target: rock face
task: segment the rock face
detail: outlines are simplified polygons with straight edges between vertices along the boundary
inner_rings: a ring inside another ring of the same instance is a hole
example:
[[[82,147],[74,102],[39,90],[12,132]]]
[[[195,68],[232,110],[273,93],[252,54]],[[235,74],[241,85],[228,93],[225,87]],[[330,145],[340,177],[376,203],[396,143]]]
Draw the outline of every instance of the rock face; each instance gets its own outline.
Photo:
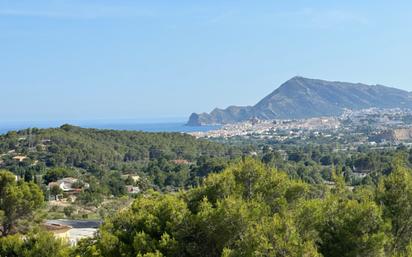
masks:
[[[412,139],[412,128],[401,128],[399,129],[395,129],[393,132],[393,138],[395,141],[399,141],[410,140]]]
[[[374,141],[378,142],[389,141],[391,142],[408,141],[412,139],[412,128],[400,128],[396,129],[390,129],[383,131],[376,135],[370,138]]]
[[[373,107],[382,108],[412,108],[412,93],[399,89],[378,85],[368,85],[357,83],[336,82],[305,78],[301,77],[294,77],[284,83],[278,88],[255,105],[243,107],[239,106],[231,106],[225,109],[215,109],[210,113],[192,114],[189,119],[187,125],[195,126],[213,124],[224,124],[248,120],[252,118],[256,118],[265,120],[270,119],[294,119],[337,115],[341,114],[344,109],[349,109],[356,110]]]
[[[213,110],[210,114],[206,113],[196,114],[197,113],[192,113],[187,124],[193,126],[205,125],[216,124],[224,124],[242,121],[253,117],[253,107],[248,106],[246,107],[235,106],[231,106],[226,109],[221,109],[217,108]]]

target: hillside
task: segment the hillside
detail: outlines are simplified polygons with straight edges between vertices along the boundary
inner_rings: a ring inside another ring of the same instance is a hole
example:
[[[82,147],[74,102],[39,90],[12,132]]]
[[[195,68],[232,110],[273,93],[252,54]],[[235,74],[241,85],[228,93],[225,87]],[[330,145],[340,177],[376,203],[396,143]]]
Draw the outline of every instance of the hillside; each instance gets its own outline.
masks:
[[[119,162],[143,161],[157,158],[161,156],[168,159],[185,159],[190,161],[194,160],[201,155],[213,155],[220,156],[225,154],[225,147],[219,144],[197,139],[189,135],[180,133],[152,133],[136,131],[126,131],[87,129],[64,124],[61,128],[24,130],[16,132],[11,132],[0,137],[0,152],[5,153],[9,151],[14,151],[17,153],[27,153],[29,156],[36,157],[48,164],[56,163],[60,165],[83,166],[88,162],[96,162],[102,165],[109,167]]]
[[[301,77],[294,77],[284,83],[278,88],[255,105],[243,107],[239,106],[231,106],[225,109],[215,109],[210,114],[204,113],[198,114],[194,113],[189,117],[188,125],[222,124],[243,121],[253,118],[264,119],[293,119],[337,115],[341,114],[344,109],[351,109],[355,110],[374,107],[381,108],[412,108],[412,94],[406,91],[380,85],[368,85],[357,83],[336,82],[305,78]]]
[[[181,187],[189,183],[191,179],[206,175],[210,170],[202,170],[202,161],[206,158],[210,160],[216,160],[217,164],[224,163],[228,160],[242,155],[242,149],[203,140],[199,140],[189,135],[180,133],[150,133],[146,132],[86,129],[64,124],[61,128],[41,129],[30,129],[10,132],[0,136],[0,169],[7,169],[21,176],[43,175],[50,169],[58,167],[65,167],[78,170],[85,174],[92,174],[100,178],[114,173],[127,174],[136,174],[147,177],[152,185],[162,188],[167,186],[176,187]]]

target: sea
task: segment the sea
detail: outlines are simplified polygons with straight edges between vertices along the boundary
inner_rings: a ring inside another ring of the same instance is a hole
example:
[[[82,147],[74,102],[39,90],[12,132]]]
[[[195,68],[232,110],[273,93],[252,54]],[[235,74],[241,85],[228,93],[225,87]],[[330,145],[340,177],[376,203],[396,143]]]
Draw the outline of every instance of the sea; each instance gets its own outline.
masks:
[[[0,134],[4,134],[10,131],[15,131],[30,128],[57,128],[64,124],[69,124],[85,128],[105,129],[134,131],[155,132],[180,132],[184,133],[195,132],[205,132],[218,129],[222,126],[217,125],[203,126],[186,126],[184,122],[180,121],[156,122],[123,121],[68,121],[70,122],[48,121],[41,122],[35,121],[37,122],[0,122]]]

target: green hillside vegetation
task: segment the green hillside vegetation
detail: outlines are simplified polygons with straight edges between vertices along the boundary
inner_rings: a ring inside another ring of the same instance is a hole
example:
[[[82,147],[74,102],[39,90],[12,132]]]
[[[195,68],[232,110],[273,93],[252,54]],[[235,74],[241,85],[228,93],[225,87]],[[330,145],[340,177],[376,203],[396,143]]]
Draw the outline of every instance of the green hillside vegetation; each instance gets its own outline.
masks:
[[[21,231],[27,231],[29,227],[26,221],[30,220],[34,220],[34,214],[36,210],[42,207],[44,197],[39,187],[35,184],[31,182],[16,182],[14,175],[8,171],[0,170],[0,237],[9,235]]]
[[[138,175],[142,178],[139,186],[143,188],[152,188],[171,191],[197,184],[200,177],[204,177],[210,172],[216,172],[222,170],[229,160],[240,157],[247,151],[237,147],[228,146],[203,140],[197,140],[190,135],[179,133],[152,133],[128,131],[85,129],[69,125],[64,125],[60,128],[46,129],[31,129],[10,132],[0,137],[0,166],[29,181],[37,179],[36,175],[44,175],[45,183],[51,182],[66,176],[86,176],[85,180],[93,186],[98,183],[102,186],[102,190],[114,195],[124,194],[120,176],[123,174]]]
[[[178,133],[152,133],[128,131],[85,129],[68,125],[53,129],[29,129],[0,135],[0,167],[10,171],[27,181],[33,181],[40,185],[47,197],[55,197],[54,193],[45,187],[49,183],[65,177],[75,177],[90,185],[89,189],[82,192],[77,199],[80,204],[98,205],[106,198],[112,195],[116,197],[127,194],[125,184],[137,186],[142,190],[151,189],[167,192],[190,188],[200,183],[208,174],[222,171],[227,165],[240,157],[254,153],[267,165],[286,172],[290,178],[300,179],[311,184],[322,184],[331,180],[333,166],[342,172],[346,183],[351,186],[376,184],[380,176],[390,173],[393,169],[392,161],[397,154],[407,155],[407,159],[412,160],[412,152],[402,146],[395,149],[378,150],[360,147],[356,150],[344,151],[334,151],[335,145],[287,145],[247,144],[249,143],[234,144],[230,141],[226,144],[196,139],[189,135]],[[134,181],[127,176],[140,176],[139,181]]]
[[[250,256],[283,256],[328,257],[377,256],[396,257],[412,255],[412,172],[400,159],[394,163],[395,168],[391,174],[381,177],[377,186],[364,186],[349,190],[340,174],[334,175],[334,186],[311,185],[300,180],[291,179],[283,172],[270,168],[259,161],[247,157],[245,160],[229,165],[222,173],[209,175],[202,185],[176,193],[158,193],[150,190],[137,198],[131,206],[106,219],[95,238],[81,240],[76,247],[71,248],[54,238],[46,242],[36,235],[43,233],[46,238],[48,234],[34,230],[24,238],[16,234],[0,238],[0,256],[40,256],[33,254],[42,249],[49,249],[48,256],[103,256],[107,257],[116,256],[189,256],[209,257]]]
[[[264,140],[259,141],[239,138],[233,139],[219,140],[217,142],[243,147],[253,145],[257,150],[258,156],[265,164],[288,173],[289,177],[301,179],[311,184],[321,184],[331,181],[332,169],[333,167],[341,171],[347,185],[354,186],[372,184],[376,184],[382,175],[386,175],[392,172],[394,168],[393,164],[397,156],[403,156],[407,164],[412,166],[412,149],[402,144],[384,147],[376,147],[369,145],[360,145],[356,147],[343,148],[336,142],[327,144],[310,142],[308,143],[296,142],[276,143],[269,140]]]
[[[274,170],[253,159],[247,159],[227,168],[223,173],[210,175],[202,186],[177,194],[168,194],[150,193],[137,199],[130,209],[119,213],[105,222],[95,239],[82,242],[76,252],[85,256],[227,256],[323,256],[327,257],[364,256],[410,256],[412,234],[411,217],[412,178],[409,170],[400,165],[391,175],[382,179],[377,187],[360,187],[353,191],[347,189],[341,176],[335,175],[335,186],[331,187],[309,185],[299,180],[289,179],[285,173]]]
[[[230,152],[236,149],[226,147],[221,144],[212,143],[204,140],[197,140],[193,137],[186,134],[178,133],[152,133],[133,131],[125,131],[85,129],[69,125],[63,125],[62,127],[53,129],[31,129],[15,132],[10,132],[0,137],[0,151],[3,153],[13,150],[21,154],[28,154],[29,160],[40,160],[47,166],[70,166],[88,169],[93,169],[96,164],[103,168],[114,169],[127,169],[127,163],[142,162],[160,158],[161,157],[171,160],[176,159],[184,159],[190,161],[194,161],[200,156],[212,157],[230,155],[239,155],[239,152]]]
[[[55,129],[34,129],[8,133],[0,137],[1,167],[9,171],[0,171],[0,256],[57,256],[61,257],[162,256],[212,257],[251,256],[312,256],[337,257],[364,256],[401,257],[412,256],[412,152],[403,146],[392,149],[376,150],[363,147],[349,151],[333,151],[332,146],[303,145],[291,145],[283,149],[264,145],[253,147],[247,145],[233,146],[201,140],[179,133],[152,133],[87,129],[65,125]],[[70,218],[86,218],[91,213],[105,219],[95,238],[83,239],[74,248],[38,227],[45,215]],[[67,177],[74,177],[80,179],[75,186],[80,188],[85,182],[91,186],[76,195],[76,202],[62,207],[45,207],[44,199],[54,199],[63,192],[57,188],[47,189],[46,184]],[[133,198],[124,197],[126,185],[138,186],[142,191]],[[132,175],[137,175],[140,179],[135,181]],[[15,173],[20,179],[16,182]]]

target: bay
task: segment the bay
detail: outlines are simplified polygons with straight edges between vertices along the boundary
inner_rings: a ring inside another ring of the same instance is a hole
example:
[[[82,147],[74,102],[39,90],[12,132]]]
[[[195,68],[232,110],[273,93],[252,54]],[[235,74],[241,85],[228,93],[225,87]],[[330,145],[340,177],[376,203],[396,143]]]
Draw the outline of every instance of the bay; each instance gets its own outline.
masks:
[[[195,132],[202,132],[214,130],[222,127],[218,125],[204,126],[186,126],[184,122],[167,122],[145,123],[134,122],[114,121],[107,122],[101,121],[80,121],[64,122],[52,121],[50,122],[14,122],[0,123],[0,134],[4,134],[8,132],[8,131],[25,129],[28,128],[55,128],[60,126],[66,123],[73,125],[78,126],[85,128],[105,129],[122,130],[134,131],[155,132],[180,132],[184,133]]]

